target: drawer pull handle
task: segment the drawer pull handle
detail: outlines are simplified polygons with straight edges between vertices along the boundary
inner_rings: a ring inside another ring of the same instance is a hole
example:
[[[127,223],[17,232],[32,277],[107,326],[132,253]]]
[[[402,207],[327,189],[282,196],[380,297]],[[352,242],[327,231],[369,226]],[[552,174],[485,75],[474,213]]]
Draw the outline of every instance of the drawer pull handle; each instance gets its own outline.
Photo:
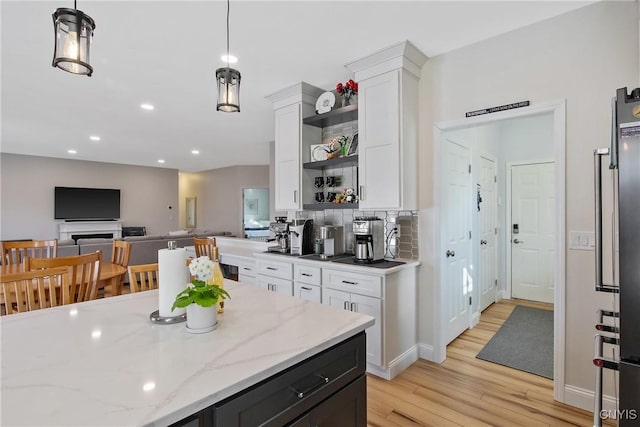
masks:
[[[303,390],[299,390],[292,386],[290,390],[294,392],[299,399],[303,399],[305,397],[313,391],[322,386],[329,383],[329,378],[324,376],[325,375],[317,374],[315,375],[320,379],[316,383]]]
[[[311,291],[313,289],[308,287],[303,286],[300,288],[307,291]]]
[[[348,301],[344,301],[343,306],[343,307],[345,310],[349,310],[349,303]]]
[[[277,271],[278,269],[274,267],[266,267],[266,269],[274,271]]]
[[[308,277],[312,277],[312,274],[305,273],[301,273],[302,276]]]
[[[350,281],[342,280],[342,284],[343,283],[351,285],[358,285],[358,282],[354,282]]]
[[[242,268],[246,271],[251,271],[251,268],[244,267]]]
[[[349,311],[356,312],[357,312],[357,307],[356,303],[351,303],[350,306],[351,310]]]

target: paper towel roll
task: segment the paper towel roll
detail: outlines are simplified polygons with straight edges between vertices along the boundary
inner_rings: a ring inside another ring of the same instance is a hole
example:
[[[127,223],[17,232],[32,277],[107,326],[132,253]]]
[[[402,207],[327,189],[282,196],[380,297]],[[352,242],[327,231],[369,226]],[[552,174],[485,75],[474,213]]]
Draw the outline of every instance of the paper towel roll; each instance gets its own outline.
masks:
[[[186,252],[184,248],[171,249],[162,249],[158,251],[158,277],[159,281],[158,285],[159,293],[159,315],[165,317],[173,317],[185,314],[186,308],[177,308],[172,312],[171,307],[178,293],[186,287],[188,282],[188,277],[186,267]]]

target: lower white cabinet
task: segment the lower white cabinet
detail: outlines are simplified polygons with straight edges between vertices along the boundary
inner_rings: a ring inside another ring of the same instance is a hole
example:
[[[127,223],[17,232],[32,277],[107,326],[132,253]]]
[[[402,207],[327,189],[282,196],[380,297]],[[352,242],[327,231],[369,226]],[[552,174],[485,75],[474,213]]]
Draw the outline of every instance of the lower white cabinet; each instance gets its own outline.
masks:
[[[294,296],[303,299],[319,303],[321,303],[321,268],[316,266],[303,265],[299,264],[294,264]]]
[[[320,286],[312,285],[298,282],[294,282],[294,296],[298,297],[298,298],[319,303],[321,303],[321,290]]]
[[[335,307],[347,310],[369,315],[375,318],[375,324],[366,329],[367,335],[367,362],[380,366],[382,365],[382,325],[383,321],[382,310],[382,299],[350,292],[324,287],[322,294],[322,303]]]
[[[257,279],[258,287],[272,291],[277,292],[291,296],[293,295],[293,282],[289,280],[271,277],[266,276],[262,275],[258,275]]]

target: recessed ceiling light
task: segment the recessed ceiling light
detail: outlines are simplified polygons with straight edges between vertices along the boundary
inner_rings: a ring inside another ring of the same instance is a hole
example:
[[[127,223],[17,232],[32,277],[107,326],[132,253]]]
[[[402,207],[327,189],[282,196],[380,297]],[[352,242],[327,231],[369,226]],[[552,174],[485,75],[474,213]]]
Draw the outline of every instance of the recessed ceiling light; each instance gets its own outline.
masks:
[[[73,149],[70,149],[66,151],[70,154],[77,154],[77,151]]]
[[[200,153],[200,151],[199,150],[195,150],[195,149],[190,152],[195,155],[201,154]]]
[[[91,141],[99,141],[101,140],[100,136],[97,136],[93,135],[89,137]]]
[[[155,107],[153,105],[146,103],[144,103],[140,105],[140,109],[141,108],[145,110],[154,110]]]
[[[238,62],[238,58],[232,55],[223,55],[222,54],[221,59],[224,62],[228,62],[229,64],[236,63]],[[228,61],[227,59],[228,57]]]
[[[157,162],[163,164],[165,163],[165,160],[163,159],[158,159]]]

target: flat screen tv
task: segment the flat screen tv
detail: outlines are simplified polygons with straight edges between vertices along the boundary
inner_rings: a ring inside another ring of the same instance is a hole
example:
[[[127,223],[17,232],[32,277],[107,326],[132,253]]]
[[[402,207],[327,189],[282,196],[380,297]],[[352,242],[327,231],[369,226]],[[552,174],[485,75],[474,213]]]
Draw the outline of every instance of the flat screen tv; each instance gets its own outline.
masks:
[[[70,220],[111,220],[120,218],[120,190],[116,189],[82,188],[70,187],[55,187],[55,202],[54,215],[55,219]]]

